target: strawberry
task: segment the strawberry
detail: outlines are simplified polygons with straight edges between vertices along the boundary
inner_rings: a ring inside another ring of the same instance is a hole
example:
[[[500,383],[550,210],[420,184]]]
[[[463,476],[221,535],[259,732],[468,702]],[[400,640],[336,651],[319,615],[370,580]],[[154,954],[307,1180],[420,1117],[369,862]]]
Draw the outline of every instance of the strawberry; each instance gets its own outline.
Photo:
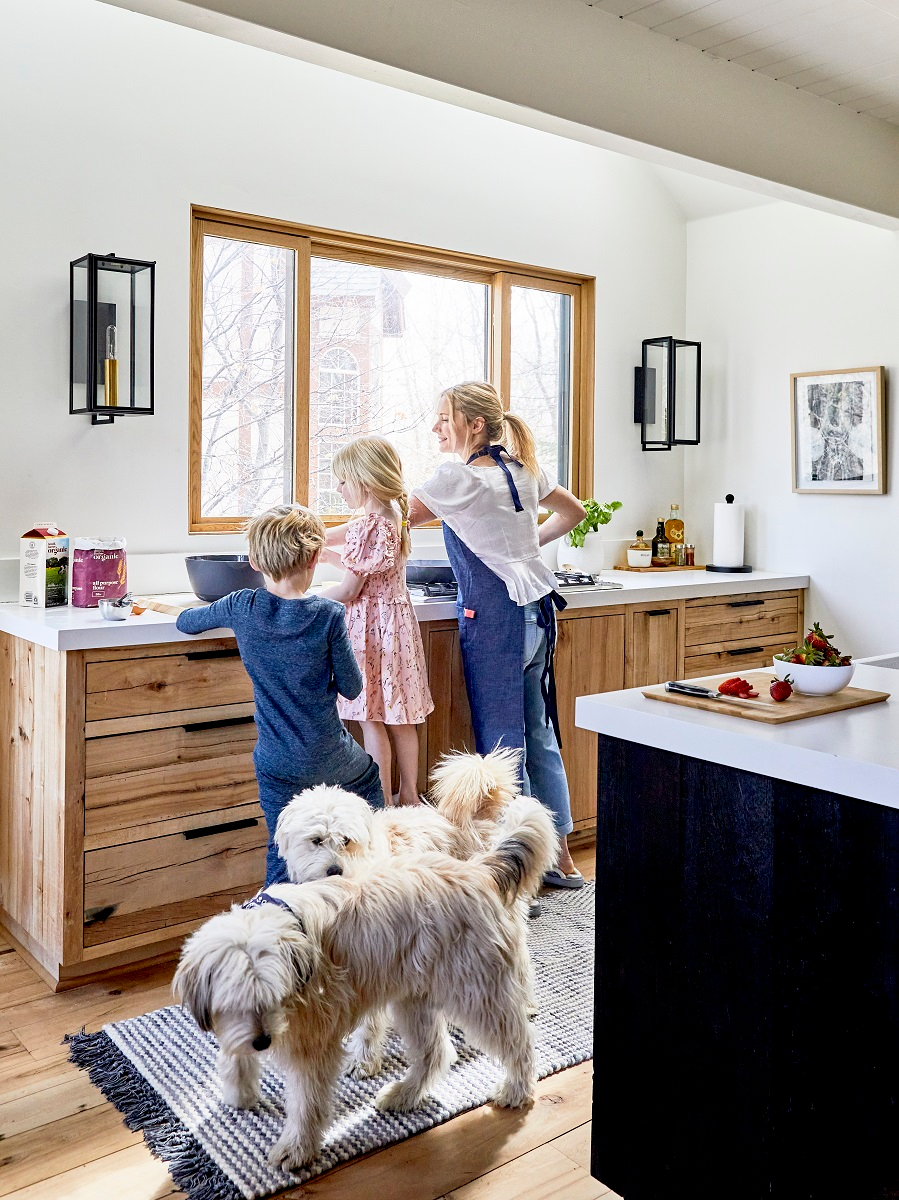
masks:
[[[791,678],[788,674],[783,680],[772,679],[769,690],[771,696],[774,701],[781,702],[789,698],[793,691]]]

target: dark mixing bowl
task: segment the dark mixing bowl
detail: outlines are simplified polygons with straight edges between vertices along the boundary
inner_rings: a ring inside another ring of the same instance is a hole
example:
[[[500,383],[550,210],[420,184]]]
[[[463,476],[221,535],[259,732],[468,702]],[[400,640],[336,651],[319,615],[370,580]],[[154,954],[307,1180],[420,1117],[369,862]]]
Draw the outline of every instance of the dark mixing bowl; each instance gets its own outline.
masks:
[[[455,583],[455,578],[452,568],[446,560],[431,560],[409,559],[406,564],[406,584]]]
[[[191,586],[200,600],[212,602],[234,591],[246,588],[254,589],[264,586],[263,576],[250,565],[249,558],[247,554],[209,554],[185,556],[185,561]]]

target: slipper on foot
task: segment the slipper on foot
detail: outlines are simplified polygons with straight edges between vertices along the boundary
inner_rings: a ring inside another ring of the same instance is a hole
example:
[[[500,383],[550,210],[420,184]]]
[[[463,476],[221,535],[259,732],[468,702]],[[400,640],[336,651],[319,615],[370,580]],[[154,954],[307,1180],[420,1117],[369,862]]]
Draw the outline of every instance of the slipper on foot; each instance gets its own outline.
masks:
[[[585,884],[585,879],[577,869],[567,875],[558,868],[552,868],[544,874],[542,882],[545,887],[568,889],[581,889]]]
[[[528,916],[530,919],[534,919],[540,916],[542,912],[542,908],[539,901],[535,899],[531,899],[529,903],[528,912]]]

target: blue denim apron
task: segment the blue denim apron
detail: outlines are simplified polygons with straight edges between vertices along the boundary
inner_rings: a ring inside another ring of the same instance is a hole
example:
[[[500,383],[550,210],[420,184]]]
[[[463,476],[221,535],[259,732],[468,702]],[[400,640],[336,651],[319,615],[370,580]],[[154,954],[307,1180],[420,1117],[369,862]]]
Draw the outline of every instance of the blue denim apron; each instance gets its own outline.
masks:
[[[505,583],[471,551],[444,522],[443,529],[445,548],[458,585],[457,613],[459,624],[461,654],[477,752],[488,753],[499,745],[525,750],[524,681],[525,611],[511,599]],[[539,600],[538,623],[547,630],[547,653],[542,685],[547,724],[552,723],[560,743],[555,698],[555,681],[552,661],[556,628],[554,604],[561,609],[567,604],[555,591]],[[500,454],[506,452],[499,446],[490,446],[467,461],[488,453],[505,472],[516,512],[524,512],[513,478]]]

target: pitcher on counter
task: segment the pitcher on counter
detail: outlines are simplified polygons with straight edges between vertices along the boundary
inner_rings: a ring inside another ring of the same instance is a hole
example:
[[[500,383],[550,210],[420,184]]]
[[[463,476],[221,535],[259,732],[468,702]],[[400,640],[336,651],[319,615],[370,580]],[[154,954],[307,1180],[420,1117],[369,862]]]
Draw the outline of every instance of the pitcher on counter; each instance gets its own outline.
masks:
[[[554,607],[566,606],[555,590],[556,578],[540,557],[539,547],[566,534],[585,517],[584,507],[568,489],[551,485],[536,460],[534,437],[525,421],[504,409],[496,388],[485,382],[464,382],[441,393],[434,430],[442,453],[460,455],[461,461],[442,464],[427,482],[413,490],[409,514],[410,526],[441,518],[447,553],[459,587],[457,606],[463,664],[477,751],[486,754],[498,744],[524,749],[522,790],[539,798],[552,814],[561,845],[559,864],[543,880],[547,886],[577,888],[585,883],[568,851],[567,836],[572,830],[569,789],[559,749],[553,665],[556,624]],[[540,503],[552,512],[541,527],[537,517]]]

